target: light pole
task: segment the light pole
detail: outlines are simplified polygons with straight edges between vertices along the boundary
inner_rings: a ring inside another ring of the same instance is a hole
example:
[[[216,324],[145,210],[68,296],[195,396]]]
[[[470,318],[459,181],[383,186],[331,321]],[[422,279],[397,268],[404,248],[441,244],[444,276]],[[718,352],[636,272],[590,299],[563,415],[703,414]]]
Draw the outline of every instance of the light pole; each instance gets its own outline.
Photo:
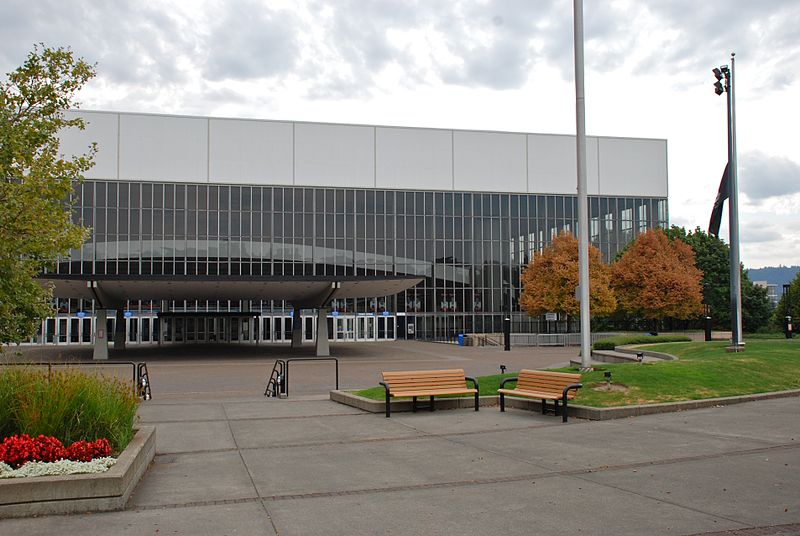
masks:
[[[712,340],[711,323],[710,306],[708,302],[708,294],[709,284],[704,282],[703,287],[704,315],[704,340],[707,342]]]
[[[790,314],[791,309],[789,292],[790,290],[790,284],[783,284],[784,315],[784,324],[785,334],[786,338],[791,339],[792,337],[792,318]]]
[[[730,351],[744,351],[744,343],[742,335],[741,286],[741,275],[739,250],[738,185],[736,137],[735,116],[735,86],[734,81],[735,53],[731,53],[731,60],[730,67],[723,65],[712,70],[717,80],[714,84],[716,95],[727,94],[728,153],[728,175],[727,179],[729,202],[730,267],[731,330],[732,334]]]

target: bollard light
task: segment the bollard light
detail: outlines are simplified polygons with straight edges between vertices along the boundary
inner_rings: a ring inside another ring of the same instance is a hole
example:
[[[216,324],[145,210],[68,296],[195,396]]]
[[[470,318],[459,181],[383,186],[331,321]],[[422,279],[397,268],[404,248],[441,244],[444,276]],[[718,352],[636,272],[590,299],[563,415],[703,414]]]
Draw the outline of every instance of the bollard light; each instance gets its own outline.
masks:
[[[604,373],[604,377],[608,386],[612,385],[611,384],[612,378],[612,372],[610,371],[605,371]]]
[[[500,367],[501,374],[505,374],[506,368],[507,368],[506,365],[501,364]]]

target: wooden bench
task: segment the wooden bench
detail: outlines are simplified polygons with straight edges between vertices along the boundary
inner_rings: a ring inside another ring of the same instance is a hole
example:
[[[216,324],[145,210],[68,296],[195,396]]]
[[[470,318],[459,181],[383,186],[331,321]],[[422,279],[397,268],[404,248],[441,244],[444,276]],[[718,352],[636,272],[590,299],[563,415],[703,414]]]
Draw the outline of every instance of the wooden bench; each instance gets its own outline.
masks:
[[[567,408],[568,400],[574,398],[577,389],[581,388],[580,379],[580,374],[542,371],[522,369],[517,377],[503,379],[499,391],[500,397],[500,410],[505,412],[505,395],[517,396],[541,399],[542,414],[546,413],[547,409],[546,400],[553,400],[555,415],[559,415],[559,400],[562,401],[561,413],[563,422],[567,422]],[[505,389],[505,384],[516,381],[516,389]]]
[[[438,395],[465,394],[474,394],[475,406],[475,411],[479,410],[478,382],[474,378],[466,377],[463,369],[453,369],[449,370],[403,371],[381,372],[383,381],[379,382],[385,389],[385,396],[386,406],[385,415],[389,419],[391,411],[390,401],[392,397],[412,397],[412,411],[417,412],[417,397],[430,396],[429,410],[434,412],[434,397]],[[473,382],[475,388],[468,388],[467,381]]]

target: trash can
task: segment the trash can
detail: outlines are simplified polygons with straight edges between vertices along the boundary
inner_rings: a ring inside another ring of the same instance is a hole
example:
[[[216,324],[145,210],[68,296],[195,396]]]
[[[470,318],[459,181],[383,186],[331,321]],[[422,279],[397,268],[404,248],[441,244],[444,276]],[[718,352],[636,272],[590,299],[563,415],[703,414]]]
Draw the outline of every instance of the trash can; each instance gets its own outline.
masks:
[[[463,346],[464,344],[464,334],[458,334],[457,337],[458,344],[459,346]]]

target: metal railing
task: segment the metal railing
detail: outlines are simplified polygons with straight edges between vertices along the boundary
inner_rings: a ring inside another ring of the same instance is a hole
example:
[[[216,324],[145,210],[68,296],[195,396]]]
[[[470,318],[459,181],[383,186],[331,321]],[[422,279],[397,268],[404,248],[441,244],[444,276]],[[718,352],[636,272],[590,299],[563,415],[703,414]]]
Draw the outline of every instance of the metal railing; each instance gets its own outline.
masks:
[[[267,385],[265,389],[264,396],[269,397],[283,398],[289,396],[289,371],[291,362],[302,361],[312,362],[325,361],[333,361],[335,364],[335,389],[339,390],[339,363],[338,358],[332,357],[310,357],[308,358],[292,358],[284,360],[276,360],[268,379]]]
[[[533,346],[537,347],[544,346],[581,346],[580,333],[563,333],[541,334],[511,333],[511,342],[512,346]],[[618,335],[615,333],[591,333],[591,344],[595,343],[597,340]]]
[[[152,398],[149,376],[146,363],[142,362],[137,364],[136,371],[137,378],[136,379],[136,384],[138,387],[138,396],[144,400],[151,400]]]
[[[270,373],[264,395],[266,397],[273,397],[278,398],[285,394],[285,380],[286,362],[283,360],[276,360]]]

